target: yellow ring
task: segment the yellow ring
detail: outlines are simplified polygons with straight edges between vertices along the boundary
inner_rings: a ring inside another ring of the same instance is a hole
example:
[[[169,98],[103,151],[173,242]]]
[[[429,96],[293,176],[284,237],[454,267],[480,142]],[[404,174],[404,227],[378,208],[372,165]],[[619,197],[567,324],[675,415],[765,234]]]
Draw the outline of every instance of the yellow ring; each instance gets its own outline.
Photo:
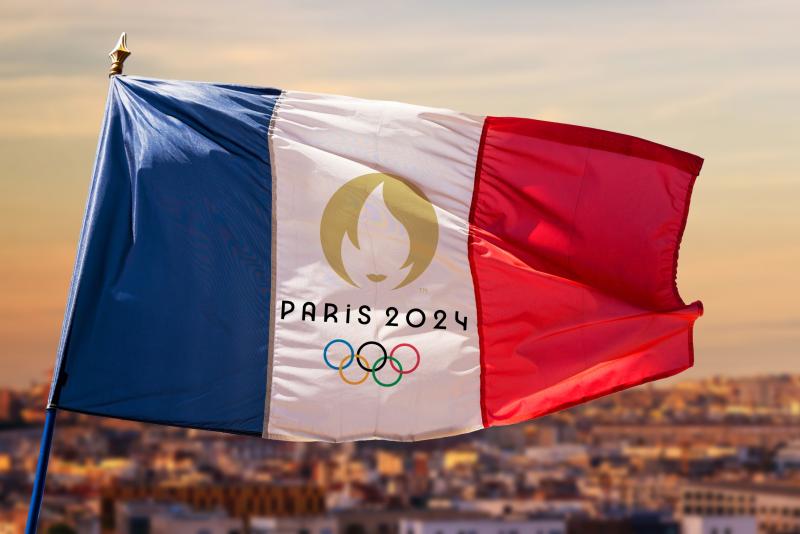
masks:
[[[348,384],[353,385],[358,385],[362,383],[367,379],[370,374],[369,370],[365,372],[363,378],[357,381],[352,381],[345,377],[343,370],[346,362],[351,359],[351,355],[346,355],[339,364],[338,368],[338,372],[342,380]],[[369,361],[358,353],[354,357],[363,363],[365,367],[371,367]]]

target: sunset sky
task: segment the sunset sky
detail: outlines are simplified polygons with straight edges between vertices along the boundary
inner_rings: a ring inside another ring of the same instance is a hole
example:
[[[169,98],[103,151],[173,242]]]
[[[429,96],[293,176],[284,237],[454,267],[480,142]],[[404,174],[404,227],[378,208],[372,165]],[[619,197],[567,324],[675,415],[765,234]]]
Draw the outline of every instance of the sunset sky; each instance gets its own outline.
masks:
[[[107,88],[108,52],[124,29],[132,53],[124,72],[149,77],[231,82],[406,101],[482,114],[530,117],[591,126],[636,135],[700,155],[707,160],[696,187],[680,260],[679,284],[684,300],[703,300],[707,312],[695,327],[696,367],[680,376],[800,371],[800,205],[800,4],[791,1],[633,2],[434,1],[400,2],[226,2],[199,0],[188,2],[137,2],[80,1],[43,3],[4,0],[0,9],[0,353],[0,385],[20,385],[47,378],[54,358]]]

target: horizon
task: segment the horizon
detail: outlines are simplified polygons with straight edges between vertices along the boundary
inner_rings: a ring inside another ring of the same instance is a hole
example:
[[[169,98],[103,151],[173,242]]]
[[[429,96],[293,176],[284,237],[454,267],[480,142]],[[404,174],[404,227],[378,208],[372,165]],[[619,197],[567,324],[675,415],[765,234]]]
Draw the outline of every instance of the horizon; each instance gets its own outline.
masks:
[[[721,373],[703,376],[692,376],[686,377],[684,372],[665,378],[643,383],[599,398],[644,388],[651,387],[668,389],[676,386],[709,381],[724,380],[736,381],[741,380],[770,380],[784,377],[789,378],[800,378],[800,371],[784,371],[786,372],[734,374],[725,374]],[[43,372],[39,379],[32,377],[26,382],[22,383],[6,384],[0,383],[0,388],[23,393],[27,389],[51,384],[52,371]],[[554,413],[559,413],[565,410],[560,410]],[[579,406],[587,403],[580,403]]]
[[[124,29],[132,55],[125,64],[125,74],[156,78],[212,80],[291,88],[444,107],[477,114],[510,115],[584,125],[638,136],[705,157],[681,248],[678,285],[686,302],[702,300],[706,311],[695,327],[695,367],[658,385],[703,378],[793,374],[800,338],[800,316],[793,275],[800,270],[800,222],[794,204],[800,190],[800,110],[794,101],[800,85],[800,37],[792,28],[800,9],[789,1],[755,5],[737,1],[651,6],[581,3],[581,10],[516,2],[516,10],[500,11],[478,2],[425,4],[418,2],[384,8],[352,1],[331,6],[313,1],[256,10],[249,1],[220,17],[213,1],[114,7],[94,0],[37,10],[36,6],[15,0],[0,6],[0,162],[4,168],[0,182],[0,318],[0,386],[25,387],[53,366],[105,100],[109,52]]]

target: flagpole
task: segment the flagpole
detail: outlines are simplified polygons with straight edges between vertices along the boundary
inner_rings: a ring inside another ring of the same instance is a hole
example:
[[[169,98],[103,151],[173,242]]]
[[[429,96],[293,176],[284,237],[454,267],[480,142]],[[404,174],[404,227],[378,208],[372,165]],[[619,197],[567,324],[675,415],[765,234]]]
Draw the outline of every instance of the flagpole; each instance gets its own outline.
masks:
[[[44,427],[41,439],[39,454],[26,525],[25,534],[36,534],[43,496],[55,425],[57,409],[53,405],[46,407]],[[109,78],[122,74],[124,62],[131,53],[126,44],[126,35],[124,31],[120,36],[114,49],[109,53],[112,63],[108,73]]]
[[[46,413],[35,477],[34,480],[26,527],[25,534],[36,534],[40,511],[53,437],[56,417],[56,407],[47,407]]]

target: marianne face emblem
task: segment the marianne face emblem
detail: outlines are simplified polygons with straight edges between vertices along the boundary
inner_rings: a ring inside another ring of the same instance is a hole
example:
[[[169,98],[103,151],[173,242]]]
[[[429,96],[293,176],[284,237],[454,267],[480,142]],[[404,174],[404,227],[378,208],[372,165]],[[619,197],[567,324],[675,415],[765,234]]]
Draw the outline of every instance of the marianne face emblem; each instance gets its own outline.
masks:
[[[350,180],[334,193],[323,211],[320,229],[320,238],[324,256],[335,273],[351,286],[360,287],[366,283],[390,283],[395,290],[414,282],[427,268],[435,255],[439,234],[438,221],[432,204],[418,187],[402,178],[384,173],[370,173]]]

